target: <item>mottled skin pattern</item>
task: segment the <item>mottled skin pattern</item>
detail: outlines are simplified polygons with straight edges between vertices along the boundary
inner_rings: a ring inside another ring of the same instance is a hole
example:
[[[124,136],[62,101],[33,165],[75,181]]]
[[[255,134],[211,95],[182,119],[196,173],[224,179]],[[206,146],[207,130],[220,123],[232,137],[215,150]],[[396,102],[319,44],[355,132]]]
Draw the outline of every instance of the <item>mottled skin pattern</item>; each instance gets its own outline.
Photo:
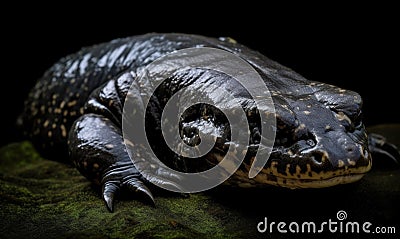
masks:
[[[270,184],[292,188],[303,187],[325,187],[359,180],[371,167],[371,157],[370,150],[386,154],[395,159],[398,155],[396,150],[381,139],[368,138],[361,120],[361,98],[357,93],[326,84],[307,80],[291,70],[229,39],[215,39],[198,36],[177,34],[149,34],[114,41],[83,49],[77,53],[63,58],[48,70],[32,90],[26,102],[24,111],[18,122],[26,135],[30,137],[41,153],[48,158],[73,163],[84,176],[102,187],[102,194],[108,208],[112,212],[114,195],[121,189],[142,194],[153,201],[153,196],[146,185],[146,181],[135,168],[126,151],[121,133],[122,111],[126,94],[141,69],[159,57],[176,50],[192,47],[206,46],[223,49],[238,55],[248,62],[259,72],[272,94],[276,109],[277,126],[276,131],[276,140],[270,160],[261,173],[253,179],[249,179],[247,175],[253,152],[249,151],[243,164],[228,183],[245,187]],[[194,69],[184,74],[176,74],[169,82],[165,84],[156,97],[161,105],[164,98],[168,98],[175,90],[188,84],[199,84],[198,89],[206,94],[208,88],[204,86],[204,82],[217,81],[224,87],[243,98],[247,103],[243,104],[246,111],[255,113],[249,115],[251,133],[250,148],[257,150],[260,136],[260,123],[249,96],[229,77],[210,71]],[[186,138],[189,144],[196,141],[196,124],[202,120],[212,117],[221,143],[218,147],[229,141],[229,130],[224,125],[224,119],[213,108],[203,106],[189,112],[183,121],[190,129],[182,128],[182,137]],[[166,153],[166,161],[181,170],[196,171],[196,164],[179,163],[179,157]],[[153,127],[157,129],[156,118],[160,116],[160,107],[155,106],[148,111],[149,118],[154,118]],[[206,156],[208,161],[219,161],[220,153],[212,152]],[[203,84],[195,83],[201,77]],[[163,153],[164,148],[160,146],[158,150]],[[155,129],[154,136],[158,134]]]

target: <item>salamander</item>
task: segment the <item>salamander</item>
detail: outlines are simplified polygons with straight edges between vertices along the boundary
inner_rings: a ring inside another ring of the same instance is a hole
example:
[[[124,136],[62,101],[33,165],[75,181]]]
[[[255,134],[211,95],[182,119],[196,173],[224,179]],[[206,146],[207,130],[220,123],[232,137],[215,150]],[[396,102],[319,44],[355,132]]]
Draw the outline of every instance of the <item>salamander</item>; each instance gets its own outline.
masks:
[[[246,187],[270,185],[292,188],[316,188],[354,182],[360,179],[372,166],[372,153],[377,152],[386,155],[396,161],[400,158],[397,149],[379,136],[373,135],[369,137],[362,122],[362,99],[358,93],[331,85],[306,79],[292,70],[273,61],[256,51],[250,49],[229,38],[211,38],[202,36],[182,34],[159,34],[155,33],[118,39],[86,48],[61,59],[45,72],[30,92],[18,123],[25,135],[30,138],[40,153],[47,158],[72,164],[88,179],[102,188],[102,196],[108,209],[113,212],[114,196],[120,191],[143,195],[154,203],[149,183],[135,167],[127,152],[122,134],[122,117],[124,101],[131,86],[145,67],[159,58],[181,49],[197,47],[210,47],[224,50],[236,55],[250,64],[260,75],[271,93],[275,108],[276,126],[276,139],[268,162],[255,178],[247,177],[252,152],[248,152],[242,165],[226,184]],[[159,104],[149,109],[146,114],[153,129],[150,143],[154,145],[160,144],[159,154],[165,154],[164,161],[178,170],[192,172],[204,170],[204,162],[214,162],[223,152],[223,145],[230,141],[229,127],[225,127],[226,119],[218,110],[208,105],[198,105],[183,117],[180,122],[181,136],[189,143],[195,143],[199,133],[207,123],[218,139],[214,149],[200,161],[186,162],[166,149],[159,132],[157,123],[162,111],[163,99],[170,97],[176,90],[188,85],[213,98],[214,89],[203,86],[208,82],[215,82],[247,102],[252,100],[230,76],[207,69],[189,69],[172,75],[167,83],[158,90],[155,99]],[[248,119],[251,135],[249,144],[257,146],[260,142],[260,121],[257,115],[264,112],[254,111],[252,104],[247,103],[242,105],[246,112],[256,112]]]

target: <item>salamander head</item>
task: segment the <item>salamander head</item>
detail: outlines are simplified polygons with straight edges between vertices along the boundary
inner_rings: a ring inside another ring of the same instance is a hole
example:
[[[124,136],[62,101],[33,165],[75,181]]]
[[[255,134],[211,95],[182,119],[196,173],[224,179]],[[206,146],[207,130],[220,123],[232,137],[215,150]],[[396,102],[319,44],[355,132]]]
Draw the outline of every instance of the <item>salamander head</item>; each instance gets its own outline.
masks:
[[[263,184],[270,184],[292,188],[314,188],[327,187],[339,184],[350,183],[359,180],[371,167],[371,158],[368,148],[368,143],[366,131],[361,119],[361,108],[362,102],[359,94],[333,86],[320,83],[311,83],[308,91],[294,90],[295,94],[288,90],[284,92],[280,91],[272,92],[275,105],[277,127],[274,146],[270,158],[262,171],[254,178],[238,184],[245,186]],[[243,179],[242,172],[238,171],[239,178]],[[244,165],[247,170],[249,165]]]

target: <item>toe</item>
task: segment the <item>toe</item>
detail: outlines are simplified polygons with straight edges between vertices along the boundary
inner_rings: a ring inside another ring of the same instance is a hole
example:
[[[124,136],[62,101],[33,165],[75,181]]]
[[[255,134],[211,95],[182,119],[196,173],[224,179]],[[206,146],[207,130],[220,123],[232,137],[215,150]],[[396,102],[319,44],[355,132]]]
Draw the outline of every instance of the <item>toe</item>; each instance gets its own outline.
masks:
[[[106,205],[107,209],[111,212],[113,212],[114,200],[115,196],[118,192],[119,191],[119,187],[117,182],[105,182],[102,187],[102,193],[103,199]]]
[[[139,179],[135,177],[130,177],[132,178],[125,179],[123,183],[123,186],[127,188],[127,190],[128,190],[133,193],[138,194],[147,202],[154,206],[155,204],[154,198],[149,188]]]

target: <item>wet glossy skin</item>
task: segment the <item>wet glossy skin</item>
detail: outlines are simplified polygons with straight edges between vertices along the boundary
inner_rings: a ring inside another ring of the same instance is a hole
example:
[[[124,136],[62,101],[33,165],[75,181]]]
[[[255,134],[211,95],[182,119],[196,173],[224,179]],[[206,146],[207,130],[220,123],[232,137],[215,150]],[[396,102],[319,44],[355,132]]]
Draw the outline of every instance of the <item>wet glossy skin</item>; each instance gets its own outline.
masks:
[[[227,76],[216,72],[194,69],[184,74],[176,74],[160,88],[156,96],[157,100],[148,111],[150,129],[157,129],[164,99],[169,97],[174,91],[188,84],[198,84],[198,90],[211,95],[204,82],[217,81],[224,87],[241,97],[244,107],[248,114],[252,134],[248,153],[243,165],[227,183],[246,187],[270,184],[292,188],[301,187],[324,187],[356,181],[371,168],[371,158],[368,148],[368,138],[361,120],[361,97],[356,93],[318,82],[308,81],[296,73],[241,45],[229,39],[215,39],[189,35],[159,34],[151,34],[135,37],[122,39],[88,48],[62,59],[46,72],[31,92],[25,106],[25,110],[19,122],[23,127],[25,134],[31,138],[35,145],[46,157],[61,161],[73,162],[80,172],[92,181],[102,186],[104,199],[108,207],[112,212],[114,195],[120,189],[142,193],[152,200],[152,195],[140,173],[135,169],[125,149],[121,133],[121,117],[125,97],[129,88],[142,68],[159,57],[176,50],[190,47],[205,46],[223,49],[238,55],[250,63],[261,75],[272,94],[275,105],[277,122],[275,146],[270,159],[262,172],[253,179],[248,179],[248,172],[251,161],[260,139],[260,121],[249,97],[243,89]],[[161,145],[155,150],[164,155],[166,163],[182,171],[200,171],[210,166],[203,162],[218,163],[230,138],[225,118],[214,108],[202,105],[189,111],[181,122],[181,136],[190,144],[196,144],[197,133],[204,129],[205,124],[212,128],[215,135],[218,139],[215,148],[201,163],[188,161],[170,154],[163,144],[154,140],[159,139],[160,132],[156,130],[151,131],[153,145]]]

